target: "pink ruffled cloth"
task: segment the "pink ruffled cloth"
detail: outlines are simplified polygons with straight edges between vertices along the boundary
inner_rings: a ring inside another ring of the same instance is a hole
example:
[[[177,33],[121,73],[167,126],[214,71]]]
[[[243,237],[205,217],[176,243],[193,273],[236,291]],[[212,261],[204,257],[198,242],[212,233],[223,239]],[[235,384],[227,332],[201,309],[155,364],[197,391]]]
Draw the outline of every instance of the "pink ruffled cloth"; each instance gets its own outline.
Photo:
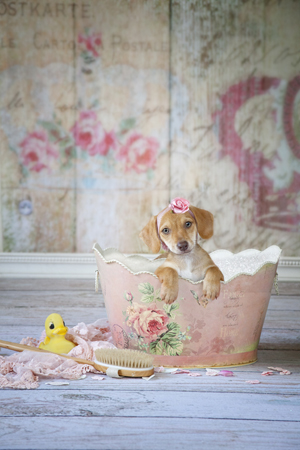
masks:
[[[86,364],[79,364],[74,361],[66,359],[58,355],[28,351],[19,352],[6,357],[0,356],[0,388],[29,389],[34,389],[38,387],[39,376],[54,378],[77,379],[87,372],[100,373],[93,366]],[[67,339],[77,344],[67,355],[93,361],[95,357],[95,350],[99,348],[115,348],[112,342],[112,337],[107,319],[100,319],[95,322],[88,325],[80,323],[68,331],[66,335]],[[39,340],[29,337],[21,340],[21,344],[38,347],[45,337],[45,332],[44,330]]]

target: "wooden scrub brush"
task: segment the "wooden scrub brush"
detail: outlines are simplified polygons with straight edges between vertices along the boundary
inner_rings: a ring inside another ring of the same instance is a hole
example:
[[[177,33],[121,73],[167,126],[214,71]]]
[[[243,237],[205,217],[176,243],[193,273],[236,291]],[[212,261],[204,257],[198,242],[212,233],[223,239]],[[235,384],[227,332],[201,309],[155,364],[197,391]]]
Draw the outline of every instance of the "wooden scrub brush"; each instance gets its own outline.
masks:
[[[103,367],[102,371],[106,372],[107,375],[114,377],[122,376],[131,377],[146,377],[151,376],[154,372],[153,361],[153,357],[150,355],[140,351],[123,349],[97,349],[95,352],[97,366]]]
[[[150,376],[154,373],[153,360],[152,356],[143,352],[133,350],[121,349],[98,349],[95,351],[96,361],[92,361],[57,353],[47,351],[39,348],[11,342],[0,340],[0,347],[20,352],[25,351],[30,351],[56,354],[65,358],[73,360],[80,364],[87,364],[92,366],[97,370],[103,372],[112,377],[146,377]]]

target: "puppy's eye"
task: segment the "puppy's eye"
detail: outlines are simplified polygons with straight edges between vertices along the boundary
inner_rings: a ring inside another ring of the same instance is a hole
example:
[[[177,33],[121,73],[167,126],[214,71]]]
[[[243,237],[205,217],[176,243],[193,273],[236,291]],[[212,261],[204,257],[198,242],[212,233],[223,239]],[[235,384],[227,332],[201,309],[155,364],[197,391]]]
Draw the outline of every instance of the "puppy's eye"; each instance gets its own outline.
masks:
[[[185,228],[190,228],[192,224],[193,223],[189,221],[185,223]]]
[[[167,235],[168,234],[170,233],[170,229],[168,228],[164,228],[163,230],[162,228],[162,233]]]
[[[54,324],[52,323],[50,323],[49,327],[50,329],[54,329]]]

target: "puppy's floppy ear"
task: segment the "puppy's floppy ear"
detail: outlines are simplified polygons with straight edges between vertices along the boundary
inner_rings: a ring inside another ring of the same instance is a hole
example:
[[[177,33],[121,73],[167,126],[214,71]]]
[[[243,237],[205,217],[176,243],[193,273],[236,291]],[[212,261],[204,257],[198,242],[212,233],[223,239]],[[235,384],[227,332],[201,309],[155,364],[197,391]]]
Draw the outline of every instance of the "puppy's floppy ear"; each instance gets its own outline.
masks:
[[[190,209],[193,213],[195,217],[197,224],[197,229],[200,236],[204,239],[209,239],[213,234],[213,220],[214,222],[213,215],[209,212],[190,205]]]
[[[153,253],[158,253],[160,250],[161,246],[161,242],[158,236],[157,225],[157,216],[153,216],[148,223],[143,229],[140,233],[139,236],[145,243],[150,249]]]

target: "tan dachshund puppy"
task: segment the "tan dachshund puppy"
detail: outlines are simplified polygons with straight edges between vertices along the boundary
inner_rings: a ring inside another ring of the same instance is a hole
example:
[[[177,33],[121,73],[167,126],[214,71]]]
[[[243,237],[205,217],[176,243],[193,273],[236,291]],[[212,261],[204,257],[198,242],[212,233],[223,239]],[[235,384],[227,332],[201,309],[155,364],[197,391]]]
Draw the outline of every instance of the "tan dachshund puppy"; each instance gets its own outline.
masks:
[[[206,305],[209,299],[213,300],[219,296],[220,290],[220,281],[224,281],[223,275],[219,268],[215,265],[207,252],[201,248],[197,241],[198,233],[204,239],[210,238],[213,234],[213,215],[209,212],[190,205],[186,199],[175,198],[170,205],[157,216],[152,217],[149,222],[140,233],[140,237],[146,244],[154,254],[160,251],[161,245],[168,251],[165,262],[157,269],[155,273],[162,284],[161,291],[161,299],[167,303],[173,303],[176,299],[178,295],[178,276],[197,281],[204,278],[203,285],[203,297],[201,300],[202,304]],[[162,254],[159,258],[164,257]]]

